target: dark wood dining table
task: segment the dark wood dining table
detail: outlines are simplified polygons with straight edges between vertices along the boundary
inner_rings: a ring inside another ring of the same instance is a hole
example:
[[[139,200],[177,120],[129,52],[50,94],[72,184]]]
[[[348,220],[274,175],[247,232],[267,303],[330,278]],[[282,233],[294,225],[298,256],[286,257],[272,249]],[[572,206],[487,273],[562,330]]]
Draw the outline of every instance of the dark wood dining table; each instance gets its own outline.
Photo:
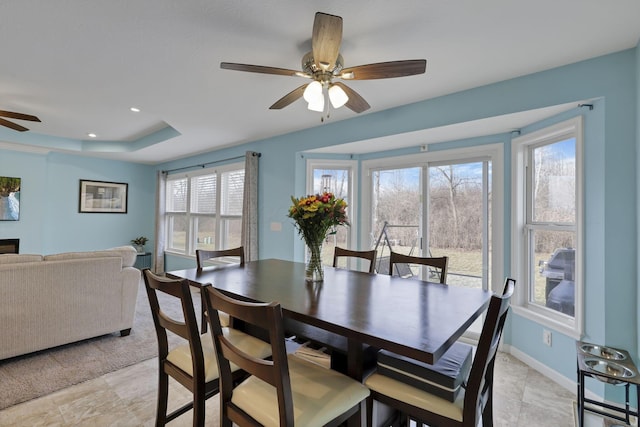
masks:
[[[216,288],[233,296],[255,302],[277,301],[281,304],[285,318],[325,331],[346,340],[347,356],[347,374],[361,381],[363,374],[363,344],[390,351],[432,364],[437,361],[483,312],[488,305],[491,293],[480,289],[451,286],[417,280],[325,267],[323,282],[312,284],[305,281],[305,264],[277,259],[251,261],[242,266],[193,268],[168,272],[168,276],[187,279],[196,286],[210,283]]]

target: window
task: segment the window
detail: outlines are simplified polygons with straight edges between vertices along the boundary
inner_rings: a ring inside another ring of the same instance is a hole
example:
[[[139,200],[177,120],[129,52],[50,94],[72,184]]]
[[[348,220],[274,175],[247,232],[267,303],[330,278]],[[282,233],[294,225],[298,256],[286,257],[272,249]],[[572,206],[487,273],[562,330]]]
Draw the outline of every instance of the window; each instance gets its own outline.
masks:
[[[521,284],[517,300],[517,311],[527,317],[578,338],[581,332],[583,283],[581,265],[581,234],[582,204],[581,200],[582,150],[582,123],[581,116],[515,139],[512,148],[514,158],[513,200],[515,218],[513,231],[515,256],[513,266]]]
[[[225,249],[241,246],[241,230],[244,183],[244,164],[234,164],[222,167],[167,177],[166,191],[166,218],[167,234],[166,249],[171,252],[193,255],[196,249]]]
[[[450,285],[488,289],[492,281],[491,270],[491,240],[492,162],[490,158],[484,159],[468,159],[440,162],[431,162],[428,166],[428,255],[433,256],[449,256],[447,282]]]
[[[347,203],[347,214],[351,227],[337,227],[336,233],[328,236],[323,246],[322,260],[324,265],[332,265],[335,245],[345,248],[354,249],[351,244],[353,232],[356,227],[354,223],[355,216],[354,214],[355,210],[353,192],[354,185],[353,172],[356,162],[341,160],[324,161],[318,160],[309,160],[307,163],[307,194],[313,194],[327,192],[331,192],[338,198],[344,199]],[[346,261],[342,258],[339,263],[340,267],[346,267]]]
[[[414,256],[422,256],[422,217],[423,213],[422,198],[422,182],[423,170],[422,166],[400,165],[391,167],[383,166],[369,171],[372,204],[370,209],[371,233],[373,246],[377,251],[377,272],[384,274],[389,273],[389,260],[391,251]],[[417,267],[412,270],[403,272],[420,278],[423,269]]]
[[[388,273],[389,251],[421,256],[449,256],[447,283],[451,286],[476,287],[501,292],[503,284],[503,238],[502,227],[492,227],[503,222],[503,144],[489,144],[456,149],[427,152],[409,156],[363,161],[363,219],[366,223],[364,230],[370,232],[378,255],[378,272]],[[465,336],[476,339],[483,325],[480,318],[469,329]],[[407,273],[428,280],[434,280],[429,269],[417,269]]]

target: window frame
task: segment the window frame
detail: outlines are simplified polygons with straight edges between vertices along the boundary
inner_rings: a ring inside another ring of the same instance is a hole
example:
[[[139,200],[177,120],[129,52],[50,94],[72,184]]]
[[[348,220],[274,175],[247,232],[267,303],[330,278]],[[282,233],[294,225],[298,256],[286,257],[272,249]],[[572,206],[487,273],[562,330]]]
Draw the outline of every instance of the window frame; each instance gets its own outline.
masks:
[[[215,243],[217,248],[226,248],[226,243],[228,236],[224,233],[225,225],[227,220],[241,220],[243,215],[222,214],[223,205],[222,201],[223,185],[222,174],[236,171],[245,171],[245,166],[244,162],[236,162],[218,166],[184,173],[172,174],[167,176],[167,187],[168,189],[171,181],[185,179],[187,180],[187,190],[186,207],[185,212],[178,211],[174,211],[167,209],[168,197],[165,203],[165,252],[175,255],[180,255],[190,257],[195,257],[196,241],[195,243],[196,222],[202,218],[213,218],[215,225]],[[200,176],[216,174],[215,213],[211,214],[192,212],[192,179]],[[185,249],[175,248],[170,245],[172,237],[171,230],[171,225],[173,218],[178,218],[185,217],[187,226],[185,241]]]
[[[370,178],[372,170],[414,167],[426,168],[430,164],[452,162],[466,162],[470,160],[487,159],[491,161],[492,165],[491,192],[492,196],[491,221],[493,225],[491,233],[492,248],[491,253],[491,281],[488,285],[490,290],[494,292],[502,292],[504,273],[504,262],[505,258],[503,230],[498,224],[504,224],[504,187],[505,183],[504,178],[505,171],[504,158],[504,142],[500,143],[491,143],[460,148],[428,151],[407,155],[366,160],[362,161],[361,170],[361,231],[361,243],[365,244],[372,232],[372,218],[369,214],[372,203],[372,187]],[[423,227],[426,227],[427,218],[423,215]],[[425,182],[421,183],[424,191]],[[423,180],[427,179],[423,175]]]
[[[518,285],[514,294],[513,305],[514,313],[547,327],[552,328],[575,339],[582,338],[584,323],[584,291],[585,283],[583,273],[584,240],[583,236],[584,218],[583,188],[584,164],[583,154],[584,146],[583,117],[580,115],[575,117],[524,135],[513,138],[511,146],[512,158],[512,271],[517,280]],[[576,211],[575,224],[571,226],[566,224],[559,225],[548,222],[544,224],[530,220],[532,209],[532,195],[527,193],[528,186],[531,148],[562,141],[571,138],[575,138],[575,207]],[[536,304],[528,303],[531,290],[530,276],[529,271],[538,267],[530,264],[531,256],[530,230],[551,230],[575,232],[575,274],[574,278],[575,288],[574,313],[573,317]]]
[[[358,162],[354,160],[347,160],[311,159],[307,159],[306,164],[306,194],[315,194],[319,191],[313,187],[314,183],[313,171],[316,169],[325,169],[348,170],[349,178],[349,186],[348,193],[351,199],[347,201],[347,215],[350,225],[347,232],[347,243],[351,248],[357,241],[357,234],[358,226],[357,221],[358,215],[357,204],[358,196],[357,191],[358,187],[357,178],[357,170]]]

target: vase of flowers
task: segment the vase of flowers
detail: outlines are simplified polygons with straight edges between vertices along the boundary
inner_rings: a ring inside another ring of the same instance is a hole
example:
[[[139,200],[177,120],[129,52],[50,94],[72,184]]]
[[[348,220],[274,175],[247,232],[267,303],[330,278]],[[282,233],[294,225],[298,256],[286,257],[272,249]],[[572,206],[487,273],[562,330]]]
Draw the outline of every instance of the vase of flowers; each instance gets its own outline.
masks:
[[[294,220],[294,225],[305,242],[308,252],[305,279],[311,282],[319,282],[323,280],[324,275],[321,256],[323,243],[327,236],[336,232],[335,227],[342,225],[349,225],[346,213],[347,204],[343,199],[335,197],[332,193],[326,192],[320,194],[310,195],[300,198],[291,197],[292,205],[289,210],[288,216]]]

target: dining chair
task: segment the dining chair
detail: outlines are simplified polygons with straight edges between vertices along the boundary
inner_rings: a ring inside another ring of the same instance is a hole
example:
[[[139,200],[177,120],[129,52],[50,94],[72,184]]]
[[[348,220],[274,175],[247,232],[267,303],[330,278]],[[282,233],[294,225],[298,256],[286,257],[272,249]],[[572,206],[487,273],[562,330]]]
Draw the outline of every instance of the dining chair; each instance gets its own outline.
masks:
[[[205,401],[219,392],[219,379],[217,361],[211,338],[207,335],[200,336],[189,284],[186,279],[173,280],[153,274],[149,269],[144,269],[143,274],[145,286],[150,305],[158,342],[159,380],[156,416],[156,426],[162,426],[193,408],[193,426],[203,426],[205,417]],[[236,330],[224,328],[223,333],[230,341],[240,343],[244,350],[258,358],[270,357],[270,346],[261,340]],[[193,394],[192,401],[167,414],[168,405],[169,377],[173,378]],[[168,331],[182,338],[187,343],[170,347]],[[232,381],[243,379],[247,374],[233,366]],[[179,302],[179,312],[175,315],[169,314],[176,312],[176,302]]]
[[[205,266],[205,262],[214,259],[225,257],[239,257],[239,263],[242,267],[245,262],[244,250],[243,246],[234,248],[230,249],[218,250],[207,250],[197,249],[196,254],[197,268],[201,269]]]
[[[337,426],[353,417],[360,417],[363,404],[370,391],[359,382],[345,375],[287,353],[285,343],[282,308],[278,302],[255,303],[238,300],[226,295],[209,285],[203,288],[221,378],[220,411],[222,427],[231,427],[232,423],[242,426]],[[220,309],[254,327],[264,329],[270,338],[272,356],[271,360],[262,360],[247,354],[224,335],[217,314]],[[251,376],[234,387],[231,371],[233,365],[242,366]]]
[[[476,427],[481,417],[483,426],[493,426],[492,394],[495,358],[515,286],[515,280],[507,277],[502,295],[492,295],[478,344],[468,376],[465,380],[464,388],[453,401],[444,398],[378,372],[374,373],[365,380],[365,384],[372,392],[367,401],[367,416],[368,426],[373,424],[373,401],[377,401],[397,410],[420,423],[448,427]]]
[[[364,251],[360,251],[350,250],[339,247],[336,246],[334,250],[333,267],[338,267],[338,259],[342,257],[353,258],[357,258],[364,259],[369,261],[369,273],[374,273],[375,269],[376,250]]]
[[[201,269],[207,265],[204,264],[208,261],[225,257],[237,257],[239,260],[238,264],[243,267],[245,260],[244,257],[244,248],[242,246],[236,248],[220,250],[205,250],[197,249],[196,253],[197,269]],[[201,332],[203,333],[207,332],[208,323],[206,319],[206,312],[203,299],[202,303],[201,322]],[[220,312],[221,323],[224,327],[231,326],[231,320],[226,313]]]
[[[439,282],[443,284],[446,283],[448,260],[448,256],[438,257],[422,257],[406,255],[398,253],[392,251],[390,255],[389,275],[393,275],[396,274],[403,277],[409,277],[414,275],[408,265],[411,264],[429,267],[429,278],[425,279],[428,281],[433,275],[437,275]]]

